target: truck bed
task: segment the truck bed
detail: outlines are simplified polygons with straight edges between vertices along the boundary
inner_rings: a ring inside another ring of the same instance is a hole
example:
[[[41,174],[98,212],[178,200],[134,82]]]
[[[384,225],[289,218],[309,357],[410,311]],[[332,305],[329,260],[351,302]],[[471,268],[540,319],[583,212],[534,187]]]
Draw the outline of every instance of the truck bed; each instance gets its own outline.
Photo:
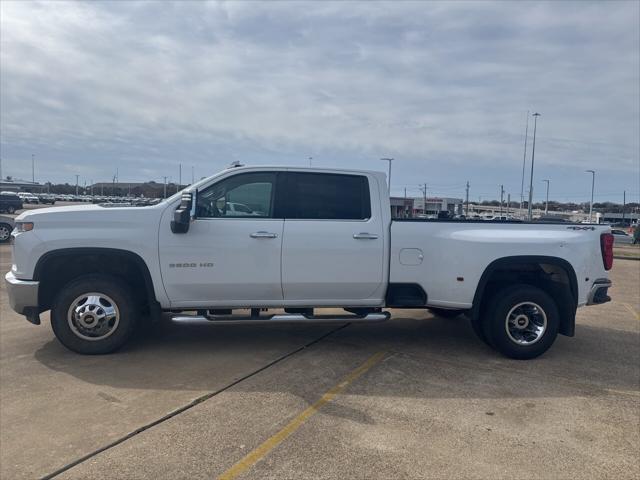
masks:
[[[391,222],[390,284],[419,284],[426,294],[428,304],[439,307],[467,309],[472,306],[476,289],[484,272],[496,259],[512,258],[515,264],[519,259],[539,257],[564,259],[572,268],[577,282],[579,306],[585,304],[592,280],[607,275],[600,262],[594,262],[594,258],[599,257],[600,234],[609,231],[607,226],[561,223],[534,223],[499,221],[404,219]]]

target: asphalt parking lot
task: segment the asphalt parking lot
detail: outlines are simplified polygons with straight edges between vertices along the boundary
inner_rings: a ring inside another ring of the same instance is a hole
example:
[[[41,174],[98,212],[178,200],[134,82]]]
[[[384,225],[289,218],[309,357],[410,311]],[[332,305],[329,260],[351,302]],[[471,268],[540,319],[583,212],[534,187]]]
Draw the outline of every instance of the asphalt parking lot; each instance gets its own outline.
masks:
[[[0,478],[12,479],[45,477],[60,472],[55,478],[158,478],[352,478],[356,479],[423,478],[640,478],[640,261],[617,260],[612,273],[614,302],[579,310],[576,338],[559,337],[554,347],[538,360],[520,362],[500,357],[475,338],[466,318],[443,319],[421,310],[395,310],[391,321],[376,325],[239,327],[235,326],[178,326],[165,321],[155,330],[139,337],[117,354],[96,357],[80,356],[65,350],[55,339],[44,314],[42,326],[33,326],[9,309],[3,282],[0,295]],[[0,245],[0,272],[10,269],[10,246]]]

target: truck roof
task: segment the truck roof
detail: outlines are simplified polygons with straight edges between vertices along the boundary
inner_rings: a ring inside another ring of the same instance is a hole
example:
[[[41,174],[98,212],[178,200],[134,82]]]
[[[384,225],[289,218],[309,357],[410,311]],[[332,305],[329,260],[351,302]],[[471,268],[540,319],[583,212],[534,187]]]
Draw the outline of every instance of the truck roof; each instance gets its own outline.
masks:
[[[339,168],[317,167],[294,166],[280,165],[240,165],[238,166],[231,166],[225,169],[225,171],[232,170],[259,169],[277,170],[302,171],[328,173],[350,173],[376,175],[386,175],[386,173],[381,171],[356,169]]]

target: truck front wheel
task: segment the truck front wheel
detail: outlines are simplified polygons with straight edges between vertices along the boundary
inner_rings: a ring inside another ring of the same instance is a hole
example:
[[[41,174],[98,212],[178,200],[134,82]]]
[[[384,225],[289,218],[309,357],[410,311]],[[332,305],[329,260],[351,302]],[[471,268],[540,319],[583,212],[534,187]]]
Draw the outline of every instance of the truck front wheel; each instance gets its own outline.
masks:
[[[119,279],[105,275],[90,274],[76,278],[63,287],[57,295],[51,309],[51,322],[54,333],[61,343],[72,351],[83,354],[104,354],[113,352],[125,344],[133,332],[138,315],[136,304],[132,296]]]
[[[544,291],[534,286],[522,284],[509,287],[496,293],[491,300],[482,323],[484,336],[489,344],[506,356],[516,359],[529,359],[537,357],[549,349],[557,337],[559,325],[559,313],[554,299]]]

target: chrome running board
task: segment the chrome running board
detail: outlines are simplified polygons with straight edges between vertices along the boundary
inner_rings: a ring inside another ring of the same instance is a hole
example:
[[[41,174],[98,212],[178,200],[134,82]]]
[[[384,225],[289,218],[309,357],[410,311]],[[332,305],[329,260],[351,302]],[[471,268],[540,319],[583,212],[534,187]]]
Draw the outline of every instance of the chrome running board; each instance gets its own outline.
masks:
[[[197,315],[174,315],[171,319],[174,323],[187,324],[243,325],[270,324],[324,324],[347,323],[376,323],[385,321],[390,318],[390,312],[373,312],[365,316],[347,315],[323,315],[307,316],[300,314],[275,314],[270,316],[260,317],[207,316]]]

